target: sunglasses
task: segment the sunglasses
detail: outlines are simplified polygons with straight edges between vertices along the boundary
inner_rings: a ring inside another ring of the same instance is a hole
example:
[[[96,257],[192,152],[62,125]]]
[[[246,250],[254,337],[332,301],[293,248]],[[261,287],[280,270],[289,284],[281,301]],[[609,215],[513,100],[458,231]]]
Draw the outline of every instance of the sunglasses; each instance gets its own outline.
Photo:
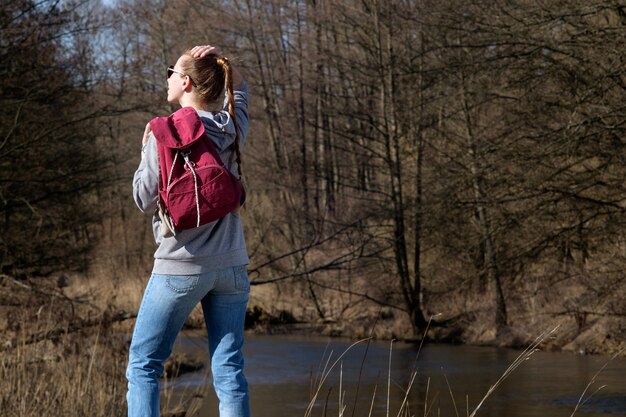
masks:
[[[189,77],[193,87],[194,86],[195,88],[196,85],[192,78],[188,75],[184,73],[177,70],[175,70],[173,65],[171,65],[167,67],[167,77],[168,79],[171,77],[173,73],[177,73],[183,76]]]

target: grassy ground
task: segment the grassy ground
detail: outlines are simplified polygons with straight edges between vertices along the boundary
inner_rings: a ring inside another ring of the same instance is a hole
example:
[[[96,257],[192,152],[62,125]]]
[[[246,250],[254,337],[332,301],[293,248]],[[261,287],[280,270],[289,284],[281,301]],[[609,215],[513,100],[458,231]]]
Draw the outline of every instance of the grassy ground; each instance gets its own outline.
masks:
[[[79,297],[80,302],[70,302],[63,293],[64,282],[52,281],[40,282],[36,291],[29,282],[13,281],[4,276],[0,285],[2,345],[0,349],[0,407],[3,416],[122,416],[126,415],[124,373],[126,364],[127,344],[114,324],[108,324],[105,319],[113,314],[94,304],[92,298],[84,294]],[[85,326],[70,330],[72,324],[81,323]]]

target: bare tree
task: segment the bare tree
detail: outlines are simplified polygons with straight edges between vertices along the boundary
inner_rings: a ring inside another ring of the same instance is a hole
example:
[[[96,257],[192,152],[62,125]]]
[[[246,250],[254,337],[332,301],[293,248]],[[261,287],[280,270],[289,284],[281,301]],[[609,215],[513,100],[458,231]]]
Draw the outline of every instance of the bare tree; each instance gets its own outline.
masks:
[[[101,22],[84,13],[78,3],[49,1],[10,1],[0,14],[0,63],[1,85],[0,114],[2,121],[0,129],[0,265],[4,273],[20,276],[48,274],[60,269],[86,268],[88,261],[86,255],[94,240],[88,225],[100,222],[102,214],[91,197],[93,191],[109,181],[106,159],[93,144],[97,136],[95,122],[102,112],[90,102],[90,95],[94,90],[94,61],[86,34],[100,27]]]

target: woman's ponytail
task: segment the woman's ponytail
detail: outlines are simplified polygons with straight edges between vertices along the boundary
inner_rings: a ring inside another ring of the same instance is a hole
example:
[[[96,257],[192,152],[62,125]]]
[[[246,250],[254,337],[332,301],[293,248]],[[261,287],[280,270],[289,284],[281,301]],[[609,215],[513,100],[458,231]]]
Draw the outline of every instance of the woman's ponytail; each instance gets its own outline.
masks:
[[[241,162],[241,155],[239,147],[239,130],[237,124],[235,110],[235,104],[233,88],[233,83],[232,68],[227,57],[217,57],[217,63],[223,68],[224,76],[224,81],[228,102],[228,110],[235,128],[235,150],[238,173],[241,180],[242,177]]]

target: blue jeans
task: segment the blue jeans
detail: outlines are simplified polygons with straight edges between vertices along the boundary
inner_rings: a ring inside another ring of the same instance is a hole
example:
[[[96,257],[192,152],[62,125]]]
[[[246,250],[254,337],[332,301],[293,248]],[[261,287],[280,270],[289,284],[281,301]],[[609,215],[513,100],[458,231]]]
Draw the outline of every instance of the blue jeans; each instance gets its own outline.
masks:
[[[244,320],[250,288],[245,265],[219,271],[187,276],[152,274],[145,290],[137,318],[130,348],[127,372],[128,387],[127,400],[129,417],[150,416],[159,416],[159,380],[163,373],[163,362],[169,357],[177,335],[194,307],[201,302],[207,329],[213,384],[219,400],[220,417],[250,417],[247,381],[243,372],[244,361],[242,353]]]

